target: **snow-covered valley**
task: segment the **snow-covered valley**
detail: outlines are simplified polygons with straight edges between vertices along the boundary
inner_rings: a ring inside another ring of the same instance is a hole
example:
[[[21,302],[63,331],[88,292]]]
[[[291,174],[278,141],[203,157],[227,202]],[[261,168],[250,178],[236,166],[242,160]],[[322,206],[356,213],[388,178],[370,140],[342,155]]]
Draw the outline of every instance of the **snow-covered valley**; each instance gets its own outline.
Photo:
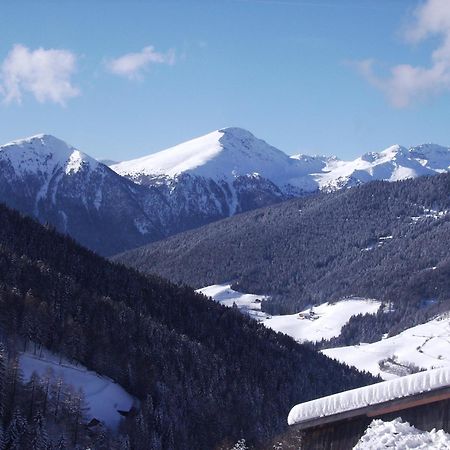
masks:
[[[397,335],[372,343],[362,343],[353,346],[332,348],[321,351],[326,355],[339,361],[380,376],[385,380],[409,374],[415,371],[443,367],[450,367],[450,314],[445,314],[425,323],[408,329]],[[339,336],[343,327],[351,317],[361,314],[375,314],[382,304],[374,299],[351,298],[332,303],[324,303],[291,315],[271,316],[261,311],[261,300],[269,298],[265,296],[241,293],[232,289],[230,284],[208,286],[197,291],[228,307],[236,307],[273,330],[287,334],[299,342],[314,342]]]
[[[265,296],[260,296],[252,294],[244,294],[232,289],[230,284],[223,284],[219,285],[213,285],[197,290],[201,293],[212,298],[216,301],[230,307],[235,305],[244,313],[249,315],[275,331],[284,333],[289,335],[299,342],[309,341],[314,342],[339,336],[342,328],[353,316],[360,314],[375,314],[379,309],[382,303],[375,300],[354,297],[331,303],[325,303],[306,309],[295,314],[275,316],[267,314],[261,311],[261,300],[269,298]]]

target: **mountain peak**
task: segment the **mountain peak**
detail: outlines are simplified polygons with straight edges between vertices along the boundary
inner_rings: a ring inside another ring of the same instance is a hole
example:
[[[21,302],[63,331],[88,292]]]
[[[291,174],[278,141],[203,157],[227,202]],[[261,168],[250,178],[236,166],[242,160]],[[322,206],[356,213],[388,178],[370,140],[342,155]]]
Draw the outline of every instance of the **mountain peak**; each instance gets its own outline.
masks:
[[[72,149],[73,147],[69,146],[67,143],[56,137],[52,135],[42,133],[38,134],[24,138],[15,140],[1,146],[0,148],[15,146],[18,147],[22,147],[28,145],[40,146],[44,147],[50,146],[58,148]]]
[[[237,176],[257,173],[264,177],[271,179],[278,179],[295,164],[288,155],[257,138],[250,132],[244,129],[236,127],[229,127],[220,129],[159,152],[133,160],[126,161],[110,167],[117,172],[136,180],[141,176],[162,176],[175,177],[184,173],[220,180],[232,179]]]
[[[217,131],[224,134],[224,135],[231,136],[238,138],[254,138],[255,140],[255,136],[249,131],[243,128],[237,127],[225,127],[218,130]]]
[[[95,169],[99,163],[86,154],[76,149],[62,140],[52,135],[43,133],[16,140],[0,146],[0,161],[8,161],[16,171],[17,173],[38,172],[52,172],[57,167],[63,167],[66,173],[77,172],[83,166],[87,165]]]

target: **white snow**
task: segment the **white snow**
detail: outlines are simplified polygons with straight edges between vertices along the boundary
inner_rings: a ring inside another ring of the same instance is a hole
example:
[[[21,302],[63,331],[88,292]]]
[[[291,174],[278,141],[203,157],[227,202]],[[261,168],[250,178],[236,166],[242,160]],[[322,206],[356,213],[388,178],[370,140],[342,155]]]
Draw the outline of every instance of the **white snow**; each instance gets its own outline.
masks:
[[[383,403],[388,401],[445,387],[450,386],[450,368],[440,368],[402,377],[339,393],[293,406],[288,416],[288,424],[291,425],[318,418],[332,415],[356,409]]]
[[[268,316],[261,311],[261,301],[270,297],[269,296],[250,294],[245,294],[231,289],[231,284],[218,284],[205,287],[196,291],[228,307],[232,307],[234,303],[242,312],[247,314],[257,320],[265,320]]]
[[[271,316],[261,311],[261,305],[260,300],[268,299],[268,296],[241,293],[232,289],[230,284],[218,284],[199,289],[198,291],[220,303],[230,307],[234,304],[243,312],[260,321],[266,326],[272,329],[289,335],[299,342],[309,341],[314,342],[339,336],[342,328],[352,316],[360,314],[375,314],[381,306],[380,301],[355,297],[331,303],[327,302],[304,310],[292,315]]]
[[[288,155],[254,136],[248,131],[238,128],[224,128],[165,150],[140,158],[112,165],[111,168],[118,173],[135,179],[142,175],[175,177],[183,173],[214,179],[216,181],[223,180],[230,181],[237,177],[246,175],[251,176],[257,174],[272,181],[281,186],[288,183],[289,178],[295,177],[298,171],[298,161],[291,159]]]
[[[324,303],[296,314],[290,315],[274,316],[269,320],[264,321],[264,324],[272,329],[289,335],[299,342],[309,341],[314,342],[339,336],[344,325],[349,321],[351,317],[360,314],[375,314],[382,304],[378,301],[369,299],[353,297],[353,298],[338,301],[334,303]],[[311,310],[313,315],[309,316]]]
[[[136,159],[112,165],[112,169],[139,182],[140,176],[175,178],[183,173],[219,180],[231,180],[240,175],[250,175],[256,173],[262,177],[270,180],[286,193],[297,194],[303,192],[312,192],[319,189],[334,190],[344,186],[351,186],[373,180],[383,180],[392,181],[450,171],[450,149],[432,144],[426,144],[408,149],[399,145],[394,145],[380,152],[369,152],[352,161],[343,161],[333,156],[288,155],[254,136],[249,132],[240,128],[224,128],[165,150]]]
[[[353,450],[375,450],[386,449],[401,450],[418,449],[441,450],[450,449],[450,435],[441,430],[436,431],[435,429],[429,432],[419,430],[400,418],[387,422],[377,419],[373,420]]]
[[[89,407],[88,415],[93,418],[100,420],[107,426],[112,429],[116,430],[122,417],[117,410],[125,411],[129,411],[137,401],[119,385],[112,380],[87,369],[87,368],[81,365],[75,365],[63,359],[60,361],[60,356],[44,351],[41,357],[36,356],[30,353],[22,353],[19,359],[22,372],[23,370],[24,380],[29,380],[33,372],[41,377],[45,376],[50,372],[53,379],[63,379],[64,383],[72,386],[77,390],[82,389],[85,395],[86,401]]]
[[[426,323],[410,328],[395,336],[370,344],[362,343],[358,345],[323,350],[324,354],[339,361],[380,376],[385,379],[390,379],[394,377],[408,373],[408,365],[412,364],[420,368],[427,369],[438,367],[450,367],[450,314],[445,314]],[[387,363],[380,367],[380,361],[392,359],[392,362]]]
[[[59,167],[67,174],[74,172],[78,172],[84,165],[88,165],[94,171],[100,164],[92,158],[53,136],[44,134],[40,134],[31,137],[11,142],[7,144],[0,146],[0,161],[4,161],[10,163],[16,175],[25,175],[31,173],[37,174],[38,173],[44,174],[50,178]]]

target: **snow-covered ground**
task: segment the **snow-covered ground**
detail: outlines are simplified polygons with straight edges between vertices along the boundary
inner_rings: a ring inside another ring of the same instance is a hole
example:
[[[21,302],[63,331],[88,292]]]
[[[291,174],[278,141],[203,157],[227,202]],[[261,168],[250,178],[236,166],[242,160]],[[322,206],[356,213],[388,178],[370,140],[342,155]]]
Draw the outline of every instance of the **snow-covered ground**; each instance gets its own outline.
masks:
[[[379,419],[375,419],[370,425],[353,450],[368,450],[391,449],[396,450],[419,449],[439,450],[450,449],[450,435],[441,430],[437,431],[433,429],[431,432],[423,431],[419,430],[407,422],[402,421],[400,417],[389,422],[385,422]]]
[[[322,339],[328,339],[339,336],[344,325],[349,321],[351,317],[360,314],[375,314],[382,304],[375,300],[354,297],[333,303],[327,302],[293,315],[272,316],[272,318],[264,321],[264,324],[276,331],[282,332],[291,336],[296,340],[300,342],[307,341],[316,342]]]
[[[54,379],[63,379],[64,383],[72,386],[77,390],[82,389],[89,408],[88,416],[102,421],[107,426],[112,429],[116,429],[122,417],[117,410],[125,411],[129,411],[136,401],[133,397],[129,394],[118,384],[109,379],[94,372],[81,365],[74,365],[63,359],[61,361],[59,356],[44,351],[41,357],[28,353],[22,353],[19,360],[21,369],[23,372],[24,380],[29,380],[33,372],[42,377],[50,373]]]
[[[261,301],[268,298],[268,296],[257,295],[253,294],[245,294],[231,289],[231,284],[218,284],[205,287],[196,291],[228,307],[233,307],[234,304],[244,313],[259,321],[267,319],[268,315],[261,311]]]
[[[333,303],[324,303],[291,315],[271,316],[261,311],[261,300],[269,297],[265,296],[241,293],[232,289],[230,284],[208,286],[197,291],[200,292],[227,306],[232,307],[234,303],[243,312],[260,321],[266,326],[276,331],[290,335],[296,340],[301,342],[306,341],[314,342],[339,336],[342,328],[352,316],[360,314],[375,314],[382,303],[375,300],[359,298],[354,297]]]
[[[332,358],[380,376],[385,379],[407,374],[408,370],[407,366],[412,364],[420,368],[428,369],[436,367],[450,367],[450,314],[445,314],[426,323],[408,329],[397,335],[374,343],[329,349],[323,351],[324,354]]]

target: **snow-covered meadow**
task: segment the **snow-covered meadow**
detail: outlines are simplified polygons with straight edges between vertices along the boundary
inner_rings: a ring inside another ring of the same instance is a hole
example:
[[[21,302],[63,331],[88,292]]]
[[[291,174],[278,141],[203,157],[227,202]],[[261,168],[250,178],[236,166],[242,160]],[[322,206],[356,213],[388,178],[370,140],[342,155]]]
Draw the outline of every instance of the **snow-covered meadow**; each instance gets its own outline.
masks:
[[[375,375],[380,375],[384,380],[408,373],[408,366],[413,365],[421,369],[429,369],[437,367],[450,367],[450,315],[446,314],[423,324],[410,328],[395,336],[370,344],[362,343],[358,345],[324,350],[324,354],[334,359],[370,372]]]
[[[346,299],[333,303],[328,302],[312,307],[291,315],[271,316],[261,311],[261,300],[268,298],[267,296],[241,293],[232,289],[230,284],[223,284],[219,285],[212,285],[198,290],[198,291],[220,303],[230,307],[234,304],[243,312],[260,321],[266,326],[272,329],[289,335],[299,342],[309,341],[314,342],[339,336],[342,328],[349,320],[353,316],[360,314],[375,314],[381,306],[380,302],[375,300],[356,297]]]

